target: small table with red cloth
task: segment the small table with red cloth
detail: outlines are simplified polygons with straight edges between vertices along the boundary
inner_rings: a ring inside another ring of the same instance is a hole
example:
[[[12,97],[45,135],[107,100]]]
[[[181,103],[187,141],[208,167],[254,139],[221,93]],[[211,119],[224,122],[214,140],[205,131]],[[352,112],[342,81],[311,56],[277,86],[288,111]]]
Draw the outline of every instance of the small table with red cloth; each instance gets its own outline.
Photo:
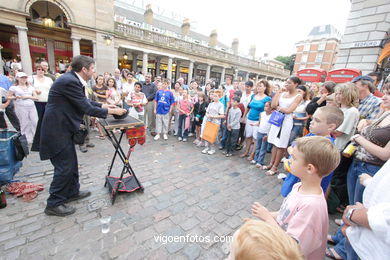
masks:
[[[130,165],[129,158],[134,149],[134,148],[137,143],[141,145],[145,143],[145,127],[143,122],[131,116],[128,116],[123,119],[116,119],[112,117],[105,119],[99,119],[99,121],[103,127],[109,140],[110,140],[115,149],[115,152],[108,170],[104,186],[108,185],[111,196],[111,200],[112,206],[115,202],[116,196],[119,192],[125,192],[129,193],[138,190],[143,192],[144,188],[139,181]],[[123,168],[119,177],[110,176],[117,156],[119,157],[123,164]],[[121,147],[121,142],[124,136],[126,136],[130,146],[127,155]],[[114,134],[118,130],[120,131],[119,138]]]

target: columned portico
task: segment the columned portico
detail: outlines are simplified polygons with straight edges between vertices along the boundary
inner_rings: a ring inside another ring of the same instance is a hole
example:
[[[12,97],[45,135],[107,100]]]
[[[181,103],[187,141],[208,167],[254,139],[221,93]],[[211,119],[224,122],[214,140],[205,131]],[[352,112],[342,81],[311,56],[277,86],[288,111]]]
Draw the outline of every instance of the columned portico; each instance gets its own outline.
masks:
[[[54,72],[55,70],[55,62],[54,45],[54,40],[46,40],[47,53],[48,57],[48,62],[50,70]]]
[[[147,74],[148,66],[148,54],[149,53],[145,52],[143,54],[142,70],[143,75],[146,75]]]
[[[206,83],[209,79],[210,80],[211,66],[210,64],[207,64],[206,75]]]
[[[161,57],[156,57],[156,76],[160,76],[160,71],[161,61]]]
[[[28,28],[23,26],[15,26],[18,32],[18,37],[20,53],[21,60],[22,66],[23,71],[29,75],[33,74],[32,73],[32,63],[30,54],[30,50],[28,40],[27,32]]]
[[[245,81],[249,81],[249,72],[246,72],[245,79]]]
[[[173,59],[172,57],[168,57],[168,67],[167,74],[167,78],[172,81],[172,69]]]
[[[71,39],[72,39],[72,43],[73,57],[76,56],[80,55],[80,42],[81,38],[80,37],[72,36]]]
[[[226,68],[224,67],[222,67],[221,76],[220,80],[220,84],[224,83],[225,81],[225,74]]]
[[[234,69],[234,80],[238,80],[238,69]]]
[[[181,63],[180,61],[176,61],[176,67],[175,76],[176,82],[180,77],[180,67]]]
[[[188,76],[188,80],[187,84],[189,84],[192,80],[193,77],[194,63],[191,59],[189,62]]]
[[[132,52],[132,72],[133,70],[135,74],[137,71],[137,59],[138,53],[136,52]]]

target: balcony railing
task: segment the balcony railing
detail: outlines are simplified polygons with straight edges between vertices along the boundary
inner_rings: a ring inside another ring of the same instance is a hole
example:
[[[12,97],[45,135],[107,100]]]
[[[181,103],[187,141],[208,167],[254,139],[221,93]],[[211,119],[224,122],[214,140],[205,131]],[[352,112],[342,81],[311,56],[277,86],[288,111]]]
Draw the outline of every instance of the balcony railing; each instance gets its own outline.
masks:
[[[125,36],[127,38],[145,43],[151,44],[162,47],[185,52],[200,56],[218,60],[229,63],[233,65],[238,65],[252,68],[255,72],[263,74],[272,74],[284,78],[289,76],[289,71],[246,58],[208,47],[166,35],[130,25],[115,22],[115,32],[119,35]]]

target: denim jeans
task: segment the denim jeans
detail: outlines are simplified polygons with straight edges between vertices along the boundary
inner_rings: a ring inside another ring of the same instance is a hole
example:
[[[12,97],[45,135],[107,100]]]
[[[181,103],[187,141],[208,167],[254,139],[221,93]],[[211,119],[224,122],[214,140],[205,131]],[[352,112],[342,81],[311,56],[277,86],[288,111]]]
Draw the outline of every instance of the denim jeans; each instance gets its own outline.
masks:
[[[227,136],[228,132],[226,124],[223,123],[227,120],[223,119],[221,124],[220,129],[222,136],[220,140],[220,147],[225,148],[226,146],[227,140]]]
[[[301,125],[293,125],[293,127],[291,131],[289,142],[289,144],[290,146],[292,142],[297,138],[302,136],[303,132],[303,126],[304,128],[303,124]]]
[[[186,114],[182,114],[180,115],[179,116],[179,121],[178,132],[177,136],[179,137],[186,138],[188,137],[188,129],[185,129],[185,124],[187,116]],[[184,132],[183,130],[184,128]]]
[[[230,131],[225,131],[227,132],[226,137],[226,149],[228,154],[231,154],[235,149],[236,144],[238,139],[240,129],[233,129]]]
[[[358,260],[359,258],[357,254],[354,250],[349,241],[346,238],[345,244],[346,256],[347,257],[343,259],[352,260]]]
[[[256,162],[257,163],[263,165],[266,152],[267,152],[268,143],[267,141],[263,141],[263,137],[267,136],[267,134],[258,132],[257,135],[257,139],[256,150],[254,159]]]
[[[333,237],[332,235],[332,240],[336,243],[337,243],[334,247],[335,252],[339,255],[344,259],[347,259],[347,255],[346,251],[345,246],[346,239],[341,230],[343,226],[343,225],[339,227],[335,235]]]
[[[370,176],[374,176],[377,171],[382,167],[380,166],[379,166],[371,164],[358,160],[354,158],[348,170],[347,177],[347,185],[349,200],[349,204],[352,205],[356,204],[356,202],[361,202],[362,204],[362,198],[363,192],[365,187],[364,186],[360,184],[359,177],[361,174],[366,173],[370,175]]]

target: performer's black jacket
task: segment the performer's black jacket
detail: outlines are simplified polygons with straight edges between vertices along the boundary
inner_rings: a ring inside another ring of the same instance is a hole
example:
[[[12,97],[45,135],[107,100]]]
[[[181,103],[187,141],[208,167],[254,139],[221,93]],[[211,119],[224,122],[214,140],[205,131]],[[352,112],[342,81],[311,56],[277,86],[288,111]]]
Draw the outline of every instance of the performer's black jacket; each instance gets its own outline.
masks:
[[[46,160],[52,158],[64,149],[72,140],[72,136],[80,127],[84,114],[101,118],[106,118],[109,110],[101,108],[102,104],[86,99],[84,87],[75,72],[71,71],[64,74],[55,81],[52,86],[49,93],[46,109],[43,119],[41,129],[40,152],[41,160]]]

